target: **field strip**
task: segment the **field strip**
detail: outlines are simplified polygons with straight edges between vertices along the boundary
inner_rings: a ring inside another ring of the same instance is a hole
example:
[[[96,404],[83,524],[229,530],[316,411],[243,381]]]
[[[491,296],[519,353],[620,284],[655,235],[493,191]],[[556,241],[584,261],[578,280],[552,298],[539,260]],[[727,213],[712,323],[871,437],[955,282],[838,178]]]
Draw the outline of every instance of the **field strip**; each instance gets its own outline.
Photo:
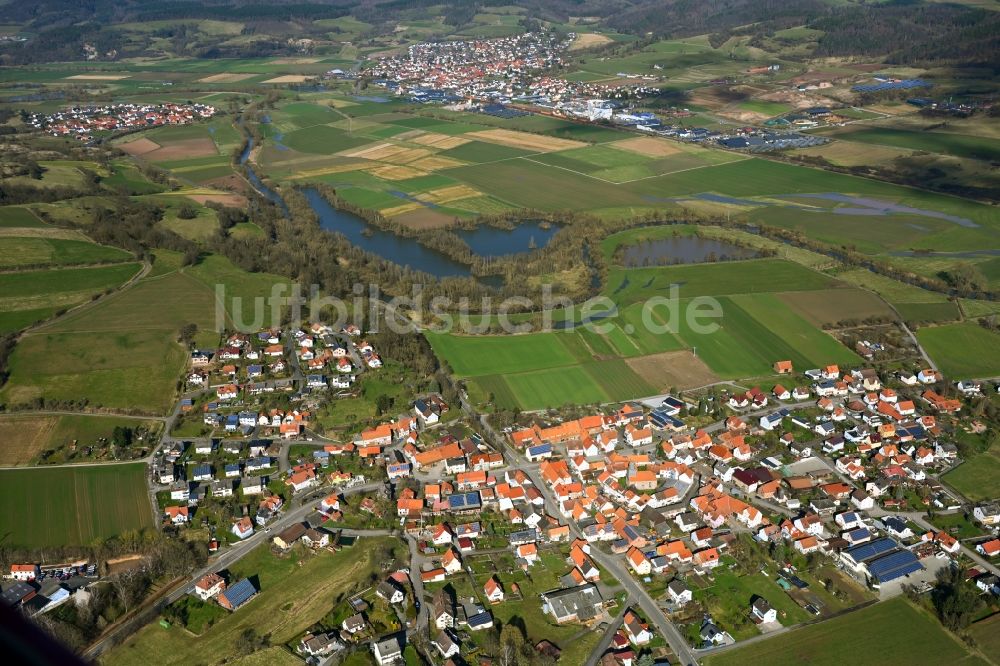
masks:
[[[661,178],[684,172],[707,168],[722,166],[718,164],[706,164],[687,168],[661,174],[654,174],[649,176],[623,181],[612,181],[562,166],[549,164],[532,159],[527,156],[512,159],[524,159],[531,162],[548,167],[560,169],[579,175],[594,179],[612,185],[622,185],[637,182],[654,178]],[[733,164],[752,158],[748,157],[744,157],[725,164]]]
[[[593,175],[584,173],[567,167],[549,164],[532,159],[528,157],[522,157],[527,161],[528,161],[551,168],[555,168],[570,172],[578,175],[583,176],[609,184],[618,185],[619,183],[601,178]]]

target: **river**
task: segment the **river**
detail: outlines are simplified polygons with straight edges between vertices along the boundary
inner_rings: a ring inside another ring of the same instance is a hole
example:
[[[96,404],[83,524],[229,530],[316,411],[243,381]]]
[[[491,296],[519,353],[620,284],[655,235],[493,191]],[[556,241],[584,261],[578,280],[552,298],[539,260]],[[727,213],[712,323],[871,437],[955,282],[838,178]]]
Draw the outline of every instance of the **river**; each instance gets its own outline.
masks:
[[[472,276],[470,266],[419,243],[415,238],[403,237],[370,225],[362,218],[334,207],[314,188],[304,188],[303,194],[324,229],[344,235],[351,243],[364,250],[392,262],[439,278]],[[559,229],[554,225],[546,225],[539,221],[527,221],[510,230],[482,226],[472,229],[460,229],[454,232],[467,243],[474,254],[484,257],[496,257],[526,252],[537,247],[544,247]],[[248,160],[254,146],[253,138],[248,136],[248,142],[240,156],[239,163],[245,167],[248,180],[259,193],[277,205],[285,216],[289,215],[288,207],[280,195],[265,185],[255,172]],[[501,286],[503,281],[498,275],[479,278],[482,282],[491,286]]]

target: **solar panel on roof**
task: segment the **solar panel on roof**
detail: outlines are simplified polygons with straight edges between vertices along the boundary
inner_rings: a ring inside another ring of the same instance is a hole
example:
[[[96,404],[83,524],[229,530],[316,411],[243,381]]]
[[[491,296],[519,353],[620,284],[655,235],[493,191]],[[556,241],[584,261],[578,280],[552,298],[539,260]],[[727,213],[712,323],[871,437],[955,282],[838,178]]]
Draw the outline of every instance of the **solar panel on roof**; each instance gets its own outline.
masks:
[[[237,608],[245,603],[257,593],[257,591],[249,579],[244,579],[222,592],[233,608]]]
[[[846,553],[856,562],[866,562],[896,548],[897,544],[891,539],[887,538],[883,538],[849,549]]]
[[[868,563],[868,569],[871,575],[880,582],[888,582],[923,569],[924,568],[913,553],[907,550],[898,550]]]

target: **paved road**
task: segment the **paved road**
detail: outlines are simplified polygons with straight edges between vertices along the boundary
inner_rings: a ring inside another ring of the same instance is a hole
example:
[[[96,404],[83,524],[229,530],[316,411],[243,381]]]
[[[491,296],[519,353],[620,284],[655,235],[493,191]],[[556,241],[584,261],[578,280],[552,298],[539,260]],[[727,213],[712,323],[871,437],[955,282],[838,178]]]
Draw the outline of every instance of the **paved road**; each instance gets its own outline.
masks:
[[[429,604],[426,598],[421,576],[421,566],[424,561],[423,555],[419,552],[417,539],[411,535],[406,535],[405,539],[407,543],[410,556],[410,571],[409,575],[415,598],[420,604],[416,625],[412,631],[417,634],[427,635],[429,623]]]
[[[624,603],[619,612],[606,628],[599,642],[592,651],[584,665],[585,666],[597,666],[602,656],[609,648],[614,637],[622,623],[625,614],[630,607]]]
[[[590,554],[597,564],[613,575],[624,587],[632,603],[638,605],[650,623],[655,627],[668,643],[681,663],[685,665],[697,665],[697,659],[684,638],[642,586],[636,582],[624,565],[622,558],[602,552],[598,547],[593,546]],[[544,497],[547,512],[554,516],[562,515],[551,491],[538,472],[538,465],[525,464],[521,467]],[[574,520],[567,520],[574,537],[583,538],[582,533]]]

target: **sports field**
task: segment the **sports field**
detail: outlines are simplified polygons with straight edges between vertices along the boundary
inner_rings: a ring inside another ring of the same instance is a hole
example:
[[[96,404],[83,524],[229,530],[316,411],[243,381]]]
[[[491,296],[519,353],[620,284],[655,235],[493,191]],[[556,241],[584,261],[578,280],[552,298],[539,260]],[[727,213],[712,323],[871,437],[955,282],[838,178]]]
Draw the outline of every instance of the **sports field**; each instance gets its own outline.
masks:
[[[0,503],[18,510],[5,511],[0,519],[0,531],[11,546],[36,547],[71,545],[90,545],[94,540],[108,538],[126,530],[153,528],[153,517],[146,485],[146,465],[141,463],[131,464],[95,466],[71,468],[27,468],[0,471]]]
[[[925,611],[916,609],[901,596],[892,600],[755,643],[752,647],[730,650],[716,656],[708,655],[701,662],[707,666],[734,666],[748,661],[777,666],[807,664],[815,666],[839,666],[847,662],[855,662],[888,664],[925,663],[976,665],[988,663],[970,652],[958,638],[945,631],[938,622]]]

